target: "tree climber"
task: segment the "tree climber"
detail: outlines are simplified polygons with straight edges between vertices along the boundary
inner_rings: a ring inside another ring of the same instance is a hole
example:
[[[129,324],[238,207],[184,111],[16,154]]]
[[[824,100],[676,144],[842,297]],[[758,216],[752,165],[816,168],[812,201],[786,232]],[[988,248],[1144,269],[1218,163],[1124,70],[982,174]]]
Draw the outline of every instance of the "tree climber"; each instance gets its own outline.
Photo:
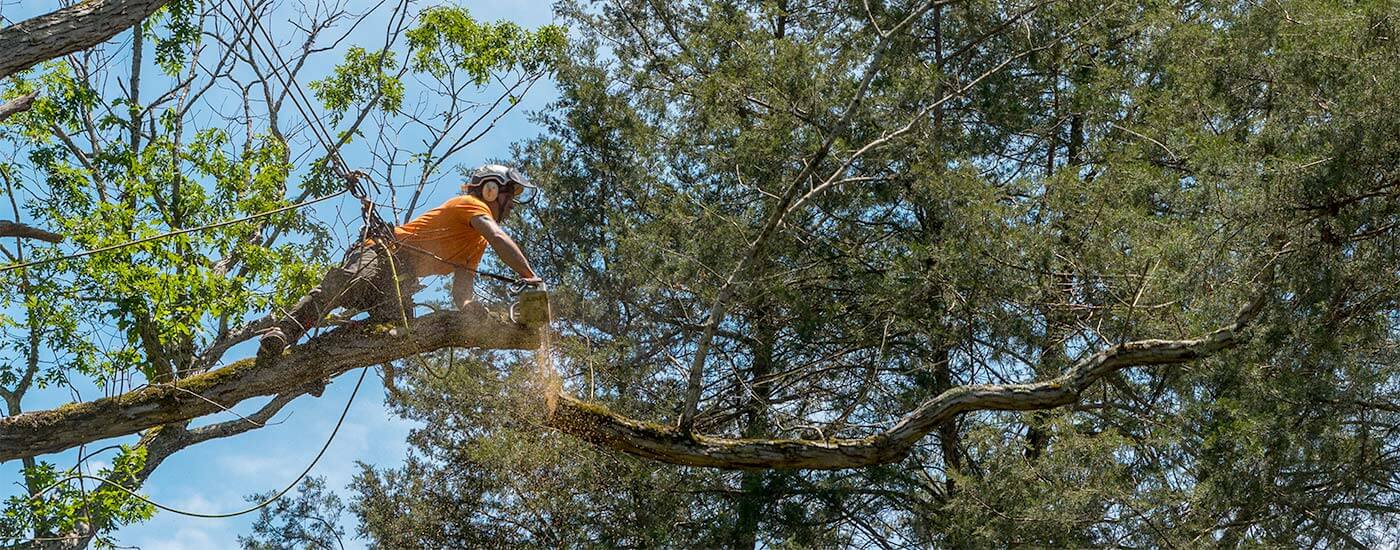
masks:
[[[488,243],[502,261],[519,275],[523,284],[536,285],[541,283],[517,244],[497,224],[507,217],[515,203],[531,201],[537,189],[521,171],[498,164],[489,164],[479,167],[462,186],[460,195],[394,229],[391,242],[362,241],[353,246],[340,266],[327,273],[321,282],[262,334],[257,357],[260,362],[277,355],[316,325],[338,306],[355,311],[369,311],[370,319],[381,322],[398,320],[411,314],[411,301],[406,305],[400,302],[413,292],[394,287],[430,275],[454,275],[451,296],[454,307],[461,309],[473,301],[477,266]]]

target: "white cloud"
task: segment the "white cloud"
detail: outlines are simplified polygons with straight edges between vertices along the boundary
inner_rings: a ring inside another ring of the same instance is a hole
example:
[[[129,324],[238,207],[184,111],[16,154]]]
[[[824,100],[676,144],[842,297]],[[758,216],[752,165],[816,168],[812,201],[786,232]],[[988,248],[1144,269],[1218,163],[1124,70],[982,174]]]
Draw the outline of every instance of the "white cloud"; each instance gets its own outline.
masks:
[[[215,514],[229,511],[222,509],[213,502],[200,493],[192,493],[169,504],[172,507],[181,510],[198,513],[209,514]]]
[[[259,480],[276,478],[288,470],[295,467],[292,460],[280,453],[262,453],[250,449],[249,452],[242,452],[219,457],[219,463],[215,471],[221,472],[221,476],[234,476],[242,478]]]
[[[88,460],[86,464],[87,472],[92,475],[96,475],[103,470],[111,467],[111,464],[102,460]]]
[[[145,550],[185,550],[196,549],[205,550],[232,549],[239,548],[235,537],[225,537],[223,533],[217,535],[199,526],[188,526],[177,529],[173,536],[163,540],[155,539],[144,541],[130,541],[130,543]]]

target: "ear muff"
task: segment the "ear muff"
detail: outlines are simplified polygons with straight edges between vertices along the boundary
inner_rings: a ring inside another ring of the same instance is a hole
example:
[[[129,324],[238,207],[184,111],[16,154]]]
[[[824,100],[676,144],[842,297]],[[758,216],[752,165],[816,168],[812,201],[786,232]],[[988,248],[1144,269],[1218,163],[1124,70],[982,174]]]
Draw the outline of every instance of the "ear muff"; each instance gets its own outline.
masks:
[[[484,202],[494,202],[499,196],[499,186],[497,182],[493,180],[488,180],[481,184],[481,196]]]

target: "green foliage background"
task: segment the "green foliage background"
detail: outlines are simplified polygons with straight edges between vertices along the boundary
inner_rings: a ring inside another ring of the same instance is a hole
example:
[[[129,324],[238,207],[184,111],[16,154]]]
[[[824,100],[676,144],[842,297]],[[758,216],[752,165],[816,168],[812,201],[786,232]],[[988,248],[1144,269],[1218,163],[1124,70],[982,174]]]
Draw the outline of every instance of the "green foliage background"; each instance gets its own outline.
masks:
[[[1267,292],[1267,305],[1246,346],[1188,365],[1126,370],[1083,395],[1079,406],[1042,413],[974,413],[943,426],[898,464],[839,472],[722,472],[657,465],[592,449],[543,429],[506,394],[533,365],[455,367],[446,379],[414,377],[395,402],[403,414],[431,426],[413,436],[414,456],[403,469],[366,469],[354,490],[365,535],[389,548],[458,541],[550,547],[1377,547],[1397,543],[1397,381],[1400,197],[1395,6],[1388,2],[1067,2],[957,2],[930,9],[902,31],[882,39],[918,2],[709,2],[558,5],[572,41],[556,77],[562,98],[538,117],[548,135],[520,143],[518,153],[547,191],[545,204],[528,212],[529,254],[557,282],[558,362],[570,390],[640,419],[675,420],[704,314],[784,190],[809,162],[820,163],[808,188],[833,180],[787,216],[759,265],[743,275],[707,370],[698,426],[703,433],[756,437],[858,437],[877,431],[952,385],[1039,380],[1108,345],[1132,339],[1197,337],[1227,323],[1252,296]],[[839,124],[871,63],[877,74],[846,125]],[[828,135],[836,136],[830,156],[813,160]],[[1269,287],[1262,264],[1279,273]]]
[[[148,384],[172,383],[218,366],[229,347],[251,338],[258,318],[283,311],[313,285],[354,235],[304,209],[262,214],[343,191],[346,183],[332,170],[324,138],[303,136],[313,122],[351,150],[362,147],[370,114],[390,130],[415,115],[403,102],[418,99],[437,82],[465,80],[455,91],[470,95],[511,79],[532,83],[547,74],[564,42],[558,28],[525,29],[511,23],[480,23],[456,5],[402,13],[385,24],[388,48],[347,47],[327,75],[306,85],[325,121],[296,119],[303,109],[283,86],[308,59],[336,47],[323,45],[330,28],[355,23],[343,4],[296,5],[256,4],[263,13],[292,13],[293,21],[261,24],[306,32],[305,42],[268,54],[296,36],[261,36],[226,10],[231,3],[175,0],[123,36],[128,42],[51,60],[6,82],[4,99],[38,92],[31,108],[0,123],[0,139],[8,148],[0,162],[6,218],[63,234],[63,244],[16,240],[0,246],[5,267],[41,259],[54,261],[0,273],[0,391],[10,416],[25,412],[34,402],[31,392],[92,385],[111,396]],[[0,509],[0,545],[66,547],[120,545],[112,535],[121,526],[150,519],[155,510],[117,487],[136,491],[165,458],[199,441],[187,422],[147,430],[127,445],[80,451],[77,465],[64,468],[46,460],[22,459],[23,481]],[[201,229],[75,259],[63,256],[196,228]],[[83,464],[113,448],[112,467],[100,470]],[[216,107],[198,103],[212,90],[233,90]],[[474,104],[457,107],[452,116],[500,112]],[[418,193],[438,166],[418,157],[423,173]],[[375,174],[382,178],[408,166],[401,162]],[[275,74],[265,63],[294,60]],[[322,489],[308,488],[298,495],[310,499]],[[280,515],[297,511],[283,503],[275,509]],[[316,508],[335,501],[315,500]]]

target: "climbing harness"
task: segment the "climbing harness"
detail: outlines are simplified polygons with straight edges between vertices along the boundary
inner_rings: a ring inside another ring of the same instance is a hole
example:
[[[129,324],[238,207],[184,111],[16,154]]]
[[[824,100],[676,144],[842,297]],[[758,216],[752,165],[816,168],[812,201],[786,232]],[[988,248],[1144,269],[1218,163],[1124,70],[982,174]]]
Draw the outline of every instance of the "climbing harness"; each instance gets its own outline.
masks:
[[[419,253],[460,270],[465,270],[510,285],[529,285],[519,278],[492,272],[446,259],[430,251],[398,238],[392,225],[385,221],[378,213],[374,203],[368,197],[368,188],[363,182],[373,180],[365,173],[359,170],[346,172],[342,177],[346,180],[346,192],[361,202],[364,225],[361,229],[359,243],[391,243],[394,248],[401,247]],[[386,247],[384,252],[391,255],[393,251]]]

